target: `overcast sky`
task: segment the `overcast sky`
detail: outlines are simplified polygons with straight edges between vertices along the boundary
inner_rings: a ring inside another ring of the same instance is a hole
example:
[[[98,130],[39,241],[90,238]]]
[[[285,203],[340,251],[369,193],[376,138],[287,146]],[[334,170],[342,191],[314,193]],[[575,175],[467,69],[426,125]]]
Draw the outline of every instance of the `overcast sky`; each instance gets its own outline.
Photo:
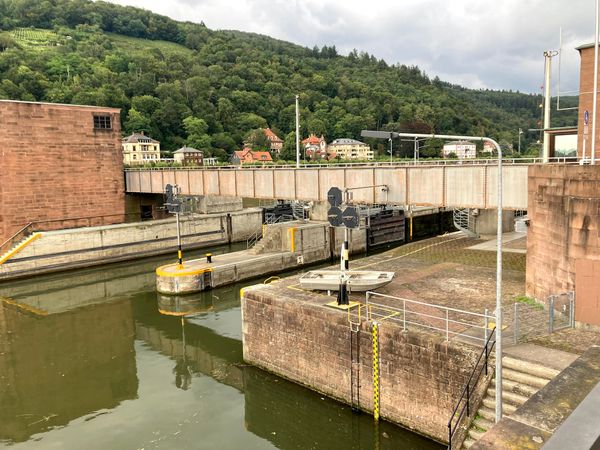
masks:
[[[563,28],[563,49],[561,75],[561,92],[578,89],[579,54],[573,47],[593,41],[595,1],[591,0],[373,0],[146,0],[108,0],[116,3],[141,7],[179,20],[202,21],[211,29],[233,29],[260,33],[309,47],[335,44],[340,53],[346,54],[354,48],[367,52],[390,63],[417,65],[432,77],[437,75],[443,80],[473,88],[509,89],[538,93],[543,82],[543,51],[559,48],[559,27]],[[553,62],[554,90],[558,80],[558,57]]]

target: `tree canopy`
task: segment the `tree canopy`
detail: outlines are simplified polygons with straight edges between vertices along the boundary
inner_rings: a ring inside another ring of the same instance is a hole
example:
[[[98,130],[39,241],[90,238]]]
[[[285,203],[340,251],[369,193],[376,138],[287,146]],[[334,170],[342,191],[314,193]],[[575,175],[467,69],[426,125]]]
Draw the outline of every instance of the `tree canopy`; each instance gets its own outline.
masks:
[[[340,56],[335,46],[307,48],[256,34],[233,31],[212,31],[202,24],[178,22],[143,9],[87,0],[0,0],[0,98],[23,100],[100,105],[120,108],[124,133],[143,130],[162,143],[163,149],[174,150],[185,143],[223,157],[242,146],[244,140],[252,130],[268,127],[277,130],[285,141],[284,150],[290,151],[295,123],[294,95],[300,94],[301,135],[323,134],[328,141],[343,137],[359,139],[361,129],[375,129],[486,136],[506,141],[507,147],[517,148],[518,129],[539,128],[541,96],[508,91],[472,90],[430,78],[417,67],[388,63],[364,52],[353,51],[347,56]],[[555,115],[554,124],[575,123],[575,114]],[[369,141],[378,153],[385,156],[387,142]],[[522,135],[522,147],[526,148],[537,139],[537,134]],[[400,145],[400,156],[412,154],[412,143]]]

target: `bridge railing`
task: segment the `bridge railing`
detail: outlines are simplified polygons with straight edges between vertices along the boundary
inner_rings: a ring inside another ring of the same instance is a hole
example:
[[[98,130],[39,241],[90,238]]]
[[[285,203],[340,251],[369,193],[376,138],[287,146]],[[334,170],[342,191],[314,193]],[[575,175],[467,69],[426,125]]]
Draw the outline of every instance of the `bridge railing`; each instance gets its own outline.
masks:
[[[408,160],[389,162],[379,161],[375,162],[335,163],[324,164],[314,163],[310,163],[300,164],[299,168],[304,169],[327,168],[381,167],[427,166],[450,166],[473,165],[493,165],[497,164],[497,158],[488,158],[486,159],[460,159]],[[160,171],[183,170],[187,171],[202,170],[228,170],[244,168],[255,169],[292,169],[296,168],[296,164],[250,164],[246,165],[201,166],[180,166],[158,167],[145,166],[143,167],[126,167],[124,171]],[[528,157],[524,158],[502,158],[503,164],[540,164],[544,163],[543,158],[533,157]],[[553,164],[578,164],[578,157],[553,157],[549,159],[548,163]]]

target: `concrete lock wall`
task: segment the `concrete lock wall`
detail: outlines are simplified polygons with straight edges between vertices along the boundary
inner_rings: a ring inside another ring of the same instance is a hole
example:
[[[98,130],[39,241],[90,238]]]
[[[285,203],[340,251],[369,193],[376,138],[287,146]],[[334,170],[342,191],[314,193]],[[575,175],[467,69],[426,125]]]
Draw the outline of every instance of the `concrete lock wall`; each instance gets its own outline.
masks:
[[[64,270],[68,268],[89,266],[159,254],[175,250],[177,243],[175,218],[162,220],[66,230],[43,232],[41,237],[26,247],[18,254],[0,266],[0,280],[37,273]],[[227,214],[181,216],[181,232],[184,249],[244,240],[251,234],[262,227],[262,212],[258,207]]]
[[[351,402],[351,381],[350,326],[345,312],[307,301],[291,300],[269,291],[268,287],[251,287],[244,290],[242,300],[243,351],[245,361],[346,403]],[[381,323],[380,328],[380,413],[384,418],[442,442],[447,441],[447,424],[452,410],[463,389],[477,356],[475,349],[456,342],[446,343],[443,337],[411,330],[406,333],[392,323]],[[373,380],[372,341],[370,324],[363,320],[360,328],[359,351],[360,358],[358,366],[360,385],[358,395],[360,408],[369,411],[373,410]]]
[[[600,166],[548,166],[530,166],[529,173],[528,211],[530,223],[528,232],[526,286],[527,294],[544,301],[548,296],[576,289],[576,262],[600,261]]]

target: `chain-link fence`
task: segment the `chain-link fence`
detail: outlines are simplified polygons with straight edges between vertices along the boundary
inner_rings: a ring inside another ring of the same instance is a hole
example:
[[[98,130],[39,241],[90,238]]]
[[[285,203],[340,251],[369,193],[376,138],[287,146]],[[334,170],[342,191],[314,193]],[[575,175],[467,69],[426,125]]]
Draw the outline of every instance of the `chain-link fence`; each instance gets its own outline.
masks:
[[[558,330],[574,326],[574,319],[575,297],[574,292],[570,291],[565,293],[549,296],[545,303],[534,301],[533,299],[522,302],[515,302],[514,304],[503,307],[503,334],[507,344],[517,344],[527,341],[528,339],[551,333]]]

